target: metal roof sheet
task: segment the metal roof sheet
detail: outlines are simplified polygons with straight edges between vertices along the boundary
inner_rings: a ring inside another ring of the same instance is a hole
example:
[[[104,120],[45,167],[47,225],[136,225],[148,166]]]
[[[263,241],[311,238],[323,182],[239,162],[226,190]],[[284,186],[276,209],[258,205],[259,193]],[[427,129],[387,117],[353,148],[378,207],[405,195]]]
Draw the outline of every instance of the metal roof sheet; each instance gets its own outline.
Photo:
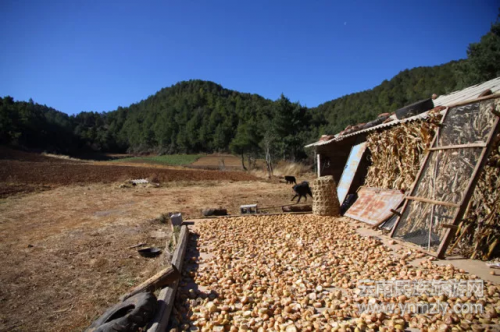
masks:
[[[429,112],[425,112],[418,115],[404,119],[400,120],[395,120],[391,122],[385,123],[378,125],[365,129],[360,130],[346,135],[338,136],[330,140],[326,141],[319,141],[305,146],[306,148],[309,147],[320,146],[332,143],[333,142],[337,142],[341,141],[346,138],[361,134],[362,133],[373,131],[378,129],[391,127],[402,123],[425,119],[429,116]]]
[[[488,89],[489,89],[494,93],[500,92],[500,77],[498,77],[489,81],[466,88],[465,89],[453,92],[447,95],[441,95],[433,101],[435,107],[440,106],[447,106],[466,101],[476,99],[480,93]],[[326,145],[335,142],[339,142],[346,138],[379,129],[391,127],[403,123],[424,119],[428,117],[428,112],[425,112],[418,115],[401,120],[396,120],[388,123],[382,124],[341,136],[337,134],[333,139],[326,141],[318,141],[305,146],[305,148]]]
[[[449,94],[440,96],[434,100],[434,105],[437,106],[450,106],[450,105],[470,100],[476,99],[480,93],[488,89],[489,89],[494,93],[500,92],[500,77],[498,77],[489,81],[466,88],[462,90],[456,91]]]

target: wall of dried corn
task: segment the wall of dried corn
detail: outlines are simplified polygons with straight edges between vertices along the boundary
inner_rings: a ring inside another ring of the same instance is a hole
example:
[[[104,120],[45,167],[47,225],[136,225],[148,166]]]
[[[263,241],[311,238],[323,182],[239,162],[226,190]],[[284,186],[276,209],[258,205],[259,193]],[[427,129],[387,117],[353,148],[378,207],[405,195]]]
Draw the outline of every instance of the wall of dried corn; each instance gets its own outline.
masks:
[[[372,164],[368,170],[365,186],[392,189],[409,190],[414,182],[423,160],[425,150],[430,146],[440,120],[440,115],[433,115],[426,120],[421,120],[405,123],[381,132],[375,132],[367,137],[367,146],[371,153],[371,160]]]
[[[387,130],[373,133],[367,137],[368,148],[371,152],[372,165],[369,167],[365,183],[366,186],[393,189],[410,190],[420,168],[426,149],[430,146],[440,120],[440,115],[434,115],[427,119],[405,123]],[[500,256],[500,135],[497,135],[493,149],[483,170],[464,219],[460,224],[455,239],[455,243],[449,247],[464,256],[479,259],[485,260]]]

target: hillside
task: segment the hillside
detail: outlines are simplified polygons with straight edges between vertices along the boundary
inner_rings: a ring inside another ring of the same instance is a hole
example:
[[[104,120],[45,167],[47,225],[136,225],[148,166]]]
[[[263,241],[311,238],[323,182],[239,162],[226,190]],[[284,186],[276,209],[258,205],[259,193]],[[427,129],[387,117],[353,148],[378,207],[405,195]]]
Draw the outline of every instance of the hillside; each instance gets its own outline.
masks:
[[[420,67],[402,71],[394,77],[369,90],[344,96],[309,109],[291,101],[283,95],[275,102],[254,94],[243,93],[226,89],[216,83],[198,80],[184,81],[163,89],[142,101],[107,113],[85,112],[70,116],[46,106],[28,102],[16,102],[10,97],[0,98],[0,144],[7,144],[26,148],[69,153],[82,149],[111,152],[152,153],[159,154],[229,152],[254,158],[267,154],[274,159],[299,159],[307,157],[302,146],[317,139],[320,135],[337,133],[348,125],[369,121],[381,113],[388,112],[424,98],[429,98],[433,93],[442,94],[500,76],[500,23],[496,23],[480,42],[469,45],[467,59],[432,67]]]
[[[459,68],[465,61],[453,61],[443,65],[431,67],[419,67],[402,71],[390,80],[386,80],[373,89],[345,96],[322,104],[311,110],[324,116],[324,122],[328,125],[323,129],[328,133],[337,133],[349,125],[373,120],[380,113],[390,112],[424,98],[430,98],[433,93],[439,94],[446,94],[462,87],[459,83]]]

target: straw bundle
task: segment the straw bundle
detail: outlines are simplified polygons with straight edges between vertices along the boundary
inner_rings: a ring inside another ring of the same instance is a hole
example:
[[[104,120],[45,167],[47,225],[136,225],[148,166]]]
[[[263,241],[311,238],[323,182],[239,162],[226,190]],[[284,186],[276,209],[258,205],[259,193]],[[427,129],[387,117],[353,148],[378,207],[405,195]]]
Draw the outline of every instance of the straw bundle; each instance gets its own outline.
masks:
[[[335,182],[332,176],[325,176],[318,178],[312,182],[313,204],[312,210],[314,215],[329,216],[340,216],[340,206],[337,194],[337,187]]]

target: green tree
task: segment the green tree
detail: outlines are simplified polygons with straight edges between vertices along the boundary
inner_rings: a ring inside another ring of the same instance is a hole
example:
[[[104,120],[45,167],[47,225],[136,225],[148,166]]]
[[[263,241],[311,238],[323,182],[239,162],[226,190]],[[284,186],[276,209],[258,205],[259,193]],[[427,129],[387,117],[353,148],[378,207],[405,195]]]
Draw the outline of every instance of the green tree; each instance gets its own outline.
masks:
[[[479,43],[473,43],[469,45],[467,52],[468,58],[465,64],[466,75],[464,85],[470,85],[492,79],[500,76],[500,22],[497,22],[491,26],[490,32],[482,37]]]

